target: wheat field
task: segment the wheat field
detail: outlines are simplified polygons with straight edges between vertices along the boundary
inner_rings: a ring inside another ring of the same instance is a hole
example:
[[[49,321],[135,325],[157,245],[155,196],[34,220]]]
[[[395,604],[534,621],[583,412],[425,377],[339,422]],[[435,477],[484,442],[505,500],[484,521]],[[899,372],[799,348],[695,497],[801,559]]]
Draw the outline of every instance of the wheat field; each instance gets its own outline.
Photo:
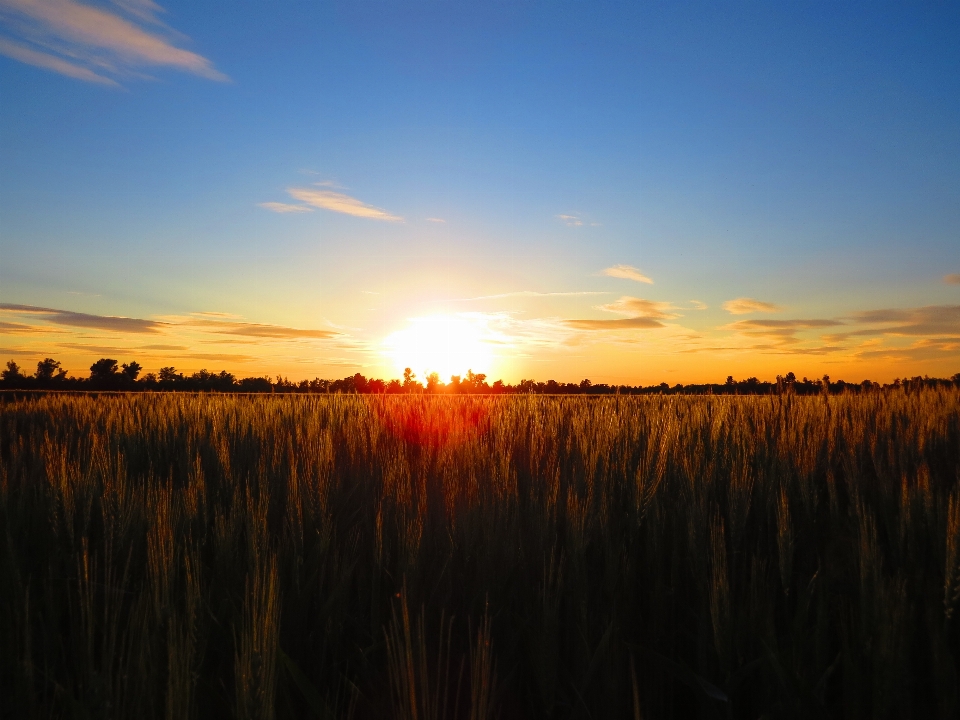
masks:
[[[415,720],[513,718],[955,718],[960,710],[960,391],[943,389],[816,397],[544,397],[150,394],[9,396],[0,403],[0,710],[10,718],[399,718]]]

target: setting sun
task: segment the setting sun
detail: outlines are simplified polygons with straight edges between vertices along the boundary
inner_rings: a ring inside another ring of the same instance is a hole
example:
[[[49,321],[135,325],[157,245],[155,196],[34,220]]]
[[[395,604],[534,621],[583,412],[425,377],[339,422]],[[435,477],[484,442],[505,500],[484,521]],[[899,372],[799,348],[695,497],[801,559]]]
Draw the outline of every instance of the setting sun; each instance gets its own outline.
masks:
[[[439,315],[410,319],[409,327],[392,333],[384,341],[385,353],[393,362],[399,373],[408,367],[424,379],[431,372],[437,372],[442,381],[448,381],[451,375],[463,375],[469,370],[480,372],[488,372],[491,359],[490,347],[485,338],[486,330],[483,323],[473,318],[453,315]]]

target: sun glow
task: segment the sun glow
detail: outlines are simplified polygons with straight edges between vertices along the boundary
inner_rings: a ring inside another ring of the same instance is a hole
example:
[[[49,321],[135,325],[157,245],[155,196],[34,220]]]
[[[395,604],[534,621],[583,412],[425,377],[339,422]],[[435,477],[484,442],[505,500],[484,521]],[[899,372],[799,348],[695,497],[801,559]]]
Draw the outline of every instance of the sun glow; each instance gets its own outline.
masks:
[[[489,344],[485,338],[487,334],[485,324],[480,319],[457,315],[439,315],[410,319],[410,326],[389,335],[384,342],[386,355],[390,357],[399,373],[408,367],[423,381],[430,373],[437,372],[442,382],[448,382],[452,375],[463,375],[469,370],[476,372],[489,372],[492,355]]]

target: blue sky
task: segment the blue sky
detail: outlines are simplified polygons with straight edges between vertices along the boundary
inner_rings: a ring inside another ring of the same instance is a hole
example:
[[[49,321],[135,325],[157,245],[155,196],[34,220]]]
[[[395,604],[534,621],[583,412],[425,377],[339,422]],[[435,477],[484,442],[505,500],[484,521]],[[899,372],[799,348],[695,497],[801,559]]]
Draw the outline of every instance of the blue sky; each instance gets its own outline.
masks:
[[[493,349],[481,359],[493,376],[673,383],[793,372],[859,379],[960,371],[960,7],[949,5],[815,4],[409,3],[153,3],[148,1],[0,0],[0,322],[0,349],[27,366],[47,355],[61,359],[78,374],[102,354],[158,366],[332,378],[354,372],[393,377],[404,361],[385,340],[438,315],[455,319]]]

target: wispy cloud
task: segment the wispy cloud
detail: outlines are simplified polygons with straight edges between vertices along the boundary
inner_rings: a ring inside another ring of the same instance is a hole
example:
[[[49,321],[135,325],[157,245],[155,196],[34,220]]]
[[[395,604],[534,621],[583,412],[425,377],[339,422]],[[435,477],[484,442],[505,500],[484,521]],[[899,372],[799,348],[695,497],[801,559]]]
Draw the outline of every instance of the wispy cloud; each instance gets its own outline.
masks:
[[[606,291],[572,291],[546,292],[528,291],[517,291],[476,297],[455,299],[454,302],[463,302],[479,300],[497,299],[515,297],[551,297],[605,295],[612,294]]]
[[[676,318],[680,316],[673,311],[677,309],[669,302],[654,301],[630,296],[624,296],[613,302],[600,306],[599,309],[606,311],[635,317],[650,318],[661,320]]]
[[[218,335],[238,336],[242,338],[289,339],[332,339],[342,337],[344,333],[334,330],[297,328],[271,324],[246,322],[229,313],[204,312],[183,316],[166,317],[160,321],[125,317],[98,315],[27,305],[0,303],[0,312],[16,316],[36,318],[51,324],[70,327],[98,329],[112,332],[140,334],[192,329]],[[7,322],[0,325],[0,329],[8,333],[49,332],[49,328]]]
[[[115,86],[118,78],[139,76],[142,68],[171,68],[214,80],[225,81],[230,79],[214,67],[209,59],[174,44],[185,39],[167,27],[155,17],[162,9],[150,0],[115,0],[116,13],[73,0],[0,0],[0,20],[8,37],[0,39],[0,53],[19,61],[76,79]]]
[[[744,336],[759,338],[767,338],[776,342],[777,346],[799,344],[801,340],[796,334],[802,331],[830,328],[844,325],[842,321],[831,319],[802,319],[780,320],[757,320],[742,320],[730,324],[724,327]],[[838,338],[834,337],[826,340],[832,343],[838,342]]]
[[[952,274],[948,274],[943,277],[943,282],[948,283],[946,284],[960,285],[960,273],[956,273]]]
[[[200,325],[213,333],[251,337],[281,339],[331,339],[341,336],[339,332],[331,330],[303,329],[267,324],[210,320],[198,320],[193,324]]]
[[[582,330],[609,330],[632,329],[652,329],[665,327],[665,324],[656,319],[648,317],[636,317],[610,320],[602,319],[567,320],[563,323],[569,327]]]
[[[425,221],[432,223],[442,224],[446,223],[445,219],[433,217],[428,217]]]
[[[116,81],[98,74],[89,69],[66,61],[55,56],[32,49],[27,46],[8,40],[0,38],[0,55],[4,55],[20,62],[37,67],[55,72],[65,76],[84,81],[113,86],[119,85]]]
[[[700,301],[696,300],[691,300],[689,301],[695,310],[707,310],[708,306],[704,303]]]
[[[653,280],[642,274],[639,269],[632,266],[620,264],[604,269],[601,274],[606,276],[630,280],[642,283],[653,284]]]
[[[881,326],[858,331],[857,335],[872,335],[929,336],[936,335],[954,337],[960,337],[960,305],[941,305],[902,309],[885,309],[856,313],[851,316],[854,323]]]
[[[655,301],[628,296],[624,296],[613,302],[600,306],[596,309],[629,316],[621,319],[576,319],[562,321],[565,326],[573,329],[594,331],[599,330],[651,329],[667,327],[662,321],[680,317],[674,312],[675,308],[671,303]]]
[[[0,321],[0,334],[7,334],[14,335],[27,334],[46,333],[50,332],[50,328],[39,326],[13,322],[8,322]]]
[[[169,323],[118,316],[103,316],[34,306],[5,303],[0,303],[0,312],[34,316],[56,325],[97,329],[123,333],[152,333],[161,331],[169,327]]]
[[[263,202],[258,204],[258,206],[277,213],[305,213],[312,212],[313,208],[304,205],[300,205],[278,202]]]
[[[339,192],[310,188],[289,188],[288,192],[293,198],[313,207],[357,217],[393,222],[403,222],[403,218],[376,207],[367,204],[355,198]]]
[[[741,297],[730,301],[724,302],[722,307],[730,313],[735,315],[755,313],[774,313],[779,312],[783,309],[775,304],[762,301],[752,298]]]
[[[575,215],[565,214],[560,214],[556,216],[566,225],[570,227],[578,227],[583,225],[583,220],[579,217]]]
[[[792,320],[742,320],[730,324],[725,327],[738,331],[764,333],[778,331],[784,331],[795,332],[799,330],[825,328],[843,325],[842,321],[831,319],[796,319]]]

